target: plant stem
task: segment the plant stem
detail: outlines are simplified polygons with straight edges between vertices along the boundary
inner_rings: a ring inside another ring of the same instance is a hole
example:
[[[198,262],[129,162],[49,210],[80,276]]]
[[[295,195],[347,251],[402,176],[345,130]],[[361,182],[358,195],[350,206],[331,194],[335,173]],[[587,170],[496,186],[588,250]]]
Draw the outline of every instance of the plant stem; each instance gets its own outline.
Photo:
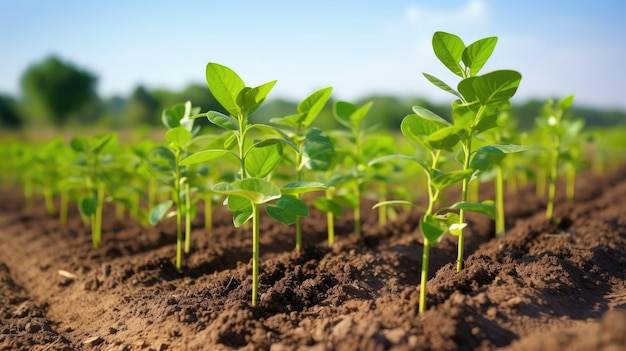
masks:
[[[176,254],[176,268],[180,273],[182,270],[183,242],[183,232],[182,223],[183,217],[181,199],[181,172],[179,164],[180,158],[180,152],[176,150],[175,157],[175,170],[174,185],[173,196],[176,208],[176,227],[177,231]]]
[[[495,203],[496,209],[496,221],[495,225],[496,229],[496,237],[501,238],[504,236],[505,232],[504,200],[504,181],[503,168],[500,164],[495,167],[496,171],[495,187],[496,193]]]
[[[556,146],[553,151],[552,154],[550,173],[548,195],[548,201],[546,209],[546,219],[552,219],[553,215],[555,195],[556,193],[556,184],[558,173],[558,163],[560,143],[560,138],[557,134],[555,144]]]
[[[259,222],[260,218],[259,213],[259,204],[252,204],[253,218],[252,224],[253,226],[253,253],[252,282],[252,306],[256,306],[257,302],[258,294],[258,288],[259,256]]]
[[[378,222],[381,226],[386,224],[387,222],[387,206],[380,206],[378,210]],[[379,185],[378,193],[379,195],[378,200],[379,202],[383,202],[387,200],[387,183],[383,182],[380,182]]]
[[[69,203],[68,194],[67,190],[63,190],[60,194],[59,216],[59,220],[61,224],[61,225],[65,226],[67,225],[68,213],[68,207]]]
[[[328,240],[328,244],[330,248],[334,245],[335,237],[334,219],[334,215],[331,211],[327,212],[327,222]],[[326,197],[328,200],[332,200],[333,195],[332,193],[332,189],[330,188],[326,190]]]
[[[464,229],[461,229],[458,238],[457,268],[457,272],[459,272],[463,269],[464,251]],[[471,150],[471,138],[468,138],[467,144],[463,144],[464,155],[464,159],[463,170],[469,169]],[[468,188],[470,180],[469,178],[465,178],[462,182],[462,196],[461,201],[466,202],[468,193]],[[461,209],[459,212],[460,223],[462,224],[465,223],[465,210]],[[482,106],[477,115],[481,114]]]
[[[295,227],[296,231],[296,240],[295,249],[296,251],[300,251],[302,246],[302,221],[301,217],[296,217]]]
[[[54,215],[55,211],[56,213],[56,208],[55,208],[52,189],[46,188],[43,191],[46,210],[49,215]]]
[[[212,195],[210,194],[206,194],[204,199],[205,209],[204,217],[205,221],[205,229],[209,230],[212,228],[213,216],[213,212]]]
[[[426,309],[426,305],[427,283],[428,279],[429,257],[429,253],[430,245],[428,239],[424,238],[423,254],[422,258],[421,279],[420,285],[419,306],[419,313],[423,313]]]
[[[358,185],[355,188],[355,207],[353,212],[354,214],[354,230],[357,235],[361,235],[361,193],[360,184],[356,184]]]
[[[190,187],[189,183],[185,183],[185,189],[184,187],[185,195],[185,253],[189,253],[191,249],[191,200]]]
[[[101,241],[102,224],[103,212],[104,203],[105,189],[103,184],[99,183],[98,185],[96,199],[97,197],[97,204],[95,212],[92,218],[92,241],[94,249],[98,249],[100,245]]]

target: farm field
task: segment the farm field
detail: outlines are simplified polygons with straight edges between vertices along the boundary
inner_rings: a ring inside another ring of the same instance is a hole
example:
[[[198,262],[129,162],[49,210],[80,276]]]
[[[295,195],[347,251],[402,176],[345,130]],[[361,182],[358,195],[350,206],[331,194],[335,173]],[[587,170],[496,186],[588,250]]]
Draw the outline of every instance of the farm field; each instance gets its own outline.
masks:
[[[377,225],[375,211],[364,205],[363,236],[354,235],[350,215],[336,223],[336,243],[332,249],[327,247],[324,214],[314,211],[304,221],[304,248],[299,252],[293,252],[294,239],[289,228],[261,216],[260,270],[259,305],[250,307],[250,229],[232,227],[232,215],[224,207],[216,210],[213,230],[206,231],[200,218],[193,222],[193,250],[185,259],[183,272],[179,274],[173,263],[175,234],[171,221],[146,229],[132,220],[116,220],[113,207],[105,207],[102,247],[94,251],[89,231],[75,212],[66,228],[48,214],[40,201],[31,214],[25,214],[22,194],[3,192],[0,196],[0,263],[1,349],[8,350],[386,350],[619,350],[626,342],[626,219],[623,214],[626,198],[626,167],[599,176],[585,171],[577,182],[577,201],[569,201],[557,196],[555,214],[560,224],[545,219],[545,200],[537,200],[533,187],[521,189],[506,202],[508,230],[504,239],[494,239],[493,222],[482,216],[470,216],[467,232],[465,268],[458,274],[454,268],[456,237],[448,236],[431,251],[431,275],[428,288],[428,311],[417,314],[422,238],[418,230],[419,212],[407,211],[383,226]],[[482,192],[492,196],[488,187]]]

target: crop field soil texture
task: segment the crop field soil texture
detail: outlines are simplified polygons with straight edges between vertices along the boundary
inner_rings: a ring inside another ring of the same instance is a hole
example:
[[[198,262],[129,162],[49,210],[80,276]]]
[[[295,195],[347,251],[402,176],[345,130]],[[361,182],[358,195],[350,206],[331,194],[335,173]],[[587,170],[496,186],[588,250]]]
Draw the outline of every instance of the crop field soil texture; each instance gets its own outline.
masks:
[[[326,241],[325,214],[314,210],[303,221],[303,249],[294,252],[295,240],[289,228],[261,215],[259,297],[257,306],[251,307],[251,232],[246,226],[233,230],[231,213],[223,207],[215,211],[213,230],[205,231],[201,217],[192,222],[193,245],[180,274],[174,265],[176,232],[173,220],[145,228],[131,220],[116,220],[113,207],[104,206],[101,247],[94,251],[88,227],[75,212],[65,228],[47,214],[42,202],[27,215],[22,194],[5,192],[0,195],[0,350],[494,350],[618,350],[626,344],[626,219],[622,211],[626,203],[626,167],[599,176],[587,171],[578,176],[576,202],[557,196],[554,216],[561,221],[546,220],[544,200],[538,200],[532,187],[522,188],[506,202],[508,230],[504,238],[495,238],[492,219],[469,213],[464,270],[455,272],[456,238],[449,236],[431,250],[427,310],[419,315],[418,306],[422,242],[418,226],[420,215],[416,210],[402,212],[397,218],[380,227],[370,204],[363,204],[363,235],[355,236],[350,214],[336,221],[336,241],[331,250]],[[487,198],[494,195],[489,186],[481,189]]]

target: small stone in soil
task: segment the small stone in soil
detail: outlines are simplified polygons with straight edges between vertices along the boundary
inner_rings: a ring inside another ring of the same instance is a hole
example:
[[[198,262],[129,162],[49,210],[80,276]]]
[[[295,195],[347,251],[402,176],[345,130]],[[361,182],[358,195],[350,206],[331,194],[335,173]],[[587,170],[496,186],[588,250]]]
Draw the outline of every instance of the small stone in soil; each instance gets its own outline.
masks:
[[[99,336],[93,336],[83,341],[83,344],[89,346],[96,346],[104,342],[104,339]]]

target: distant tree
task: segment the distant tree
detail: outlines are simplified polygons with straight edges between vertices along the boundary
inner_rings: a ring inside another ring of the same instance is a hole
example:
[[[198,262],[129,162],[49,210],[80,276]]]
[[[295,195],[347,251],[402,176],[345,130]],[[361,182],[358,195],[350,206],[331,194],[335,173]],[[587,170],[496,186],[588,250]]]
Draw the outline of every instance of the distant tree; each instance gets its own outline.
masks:
[[[127,104],[124,116],[124,124],[126,125],[133,126],[142,124],[145,125],[152,125],[156,126],[161,124],[161,118],[160,118],[162,106],[152,93],[139,84],[134,90]]]
[[[95,91],[97,79],[94,75],[71,64],[63,61],[56,57],[52,56],[37,64],[30,66],[22,76],[22,92],[28,106],[32,108],[34,113],[46,115],[56,126],[64,125],[72,114],[77,112],[89,102],[98,96]]]
[[[0,95],[0,126],[7,128],[14,129],[20,128],[23,124],[21,117],[18,111],[16,102],[9,96],[4,95]]]

